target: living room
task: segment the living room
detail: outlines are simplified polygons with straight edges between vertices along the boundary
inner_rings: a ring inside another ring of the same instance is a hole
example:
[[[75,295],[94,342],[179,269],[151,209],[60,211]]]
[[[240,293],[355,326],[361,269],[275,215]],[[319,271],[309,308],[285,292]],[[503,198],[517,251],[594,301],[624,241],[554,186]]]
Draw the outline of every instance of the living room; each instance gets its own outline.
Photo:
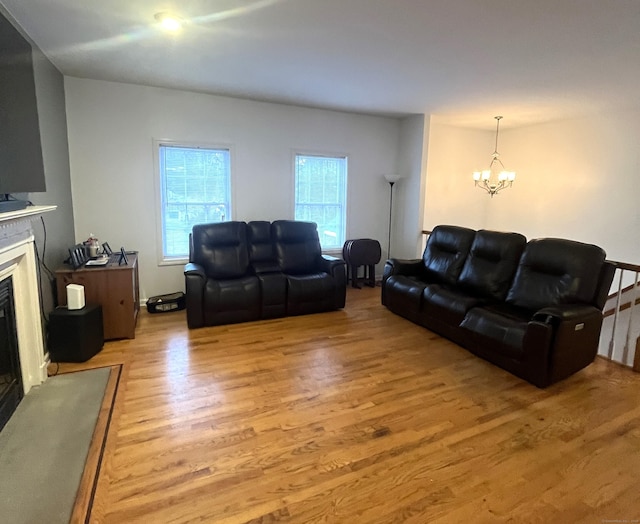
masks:
[[[566,76],[584,74],[585,64],[568,64],[570,52],[544,47],[539,58],[522,55],[545,76],[527,89],[517,77],[501,101],[499,88],[489,81],[484,101],[473,105],[459,94],[459,106],[426,114],[415,111],[386,109],[367,115],[359,106],[347,112],[251,100],[103,80],[97,64],[92,64],[93,79],[67,74],[52,81],[58,91],[43,83],[40,95],[58,97],[41,105],[42,135],[49,191],[31,195],[32,202],[58,205],[57,217],[51,217],[49,262],[55,267],[61,262],[69,243],[85,240],[91,232],[112,243],[141,251],[141,294],[143,298],[182,288],[181,265],[158,265],[157,197],[152,140],[163,139],[233,145],[236,164],[232,181],[233,217],[270,220],[293,215],[292,151],[340,152],[349,154],[348,238],[370,237],[382,240],[387,237],[388,186],[382,175],[397,172],[404,178],[394,187],[395,215],[392,223],[393,255],[407,258],[421,253],[422,232],[440,223],[519,231],[528,237],[557,236],[599,244],[613,260],[636,261],[640,256],[634,233],[640,224],[633,195],[637,160],[634,143],[640,127],[631,68],[635,38],[619,26],[614,39],[602,18],[598,30],[583,38],[591,44],[593,56],[581,57],[582,63],[597,59],[607,74],[593,75],[588,65],[589,85],[581,78],[565,88]],[[499,146],[506,166],[517,171],[517,181],[503,198],[485,198],[469,183],[470,173],[489,162],[494,140],[494,113],[503,115]],[[490,72],[508,86],[510,73],[505,66]],[[580,31],[593,14],[586,11],[570,30]],[[544,62],[553,51],[561,56],[544,69]],[[18,14],[24,7],[4,2]],[[468,79],[480,82],[483,75],[475,72]],[[67,127],[68,147],[59,131]],[[46,73],[39,74],[36,84],[47,81]],[[133,213],[138,227],[128,227]],[[66,235],[67,241],[56,240],[56,234]],[[606,20],[622,19],[613,12]],[[633,16],[625,17],[632,28]],[[409,23],[402,17],[396,24]]]
[[[620,1],[608,6],[575,1],[513,6],[511,2],[452,2],[449,7],[411,0],[398,12],[397,2],[377,2],[377,11],[362,1],[296,13],[290,2],[233,3],[248,9],[206,21],[205,27],[223,25],[210,51],[176,66],[173,79],[160,80],[163,64],[180,46],[178,34],[162,46],[160,34],[118,40],[163,8],[144,1],[110,35],[103,32],[75,44],[99,50],[80,69],[56,70],[76,51],[69,42],[56,40],[54,19],[78,26],[103,18],[107,7],[84,3],[85,15],[74,22],[73,2],[37,2],[27,5],[16,0],[1,0],[2,12],[13,16],[33,42],[47,191],[28,195],[35,204],[55,204],[59,208],[46,216],[48,265],[54,268],[62,263],[70,246],[94,233],[102,240],[139,251],[141,298],[184,289],[183,263],[165,264],[160,261],[154,138],[204,144],[229,144],[233,148],[232,219],[271,220],[293,217],[292,155],[297,151],[348,154],[349,161],[347,238],[376,237],[383,246],[382,263],[388,255],[389,186],[383,175],[395,172],[403,177],[393,188],[391,255],[410,259],[422,253],[423,231],[442,224],[520,232],[530,238],[559,237],[597,244],[606,250],[608,258],[639,264],[637,185],[640,108],[637,101],[640,14],[637,2]],[[322,39],[322,24],[308,36],[321,54],[311,54],[308,62],[281,63],[277,75],[257,25],[264,18],[270,32],[283,38],[273,53],[306,36],[298,24],[321,10],[321,20],[335,30],[335,44]],[[215,53],[234,55],[232,45],[251,45],[253,61],[237,66],[240,81],[235,91],[223,82],[208,89],[187,82],[186,71],[197,67],[216,69]],[[492,198],[473,186],[472,172],[487,165],[495,146],[495,115],[502,115],[499,148],[506,166],[518,172],[513,187]],[[129,53],[134,57],[127,70],[149,74],[147,83],[111,76],[100,68]],[[382,103],[373,84],[397,77]],[[375,317],[419,340],[415,327]],[[279,74],[285,78],[278,91],[259,90]],[[147,318],[140,328],[153,338],[149,323],[159,330],[161,321]],[[339,87],[343,90],[334,100],[314,97]],[[420,102],[406,85],[415,82],[425,94]],[[54,300],[45,288],[45,310],[51,310]],[[148,51],[151,40],[163,50],[160,54]],[[177,330],[177,340],[197,337]],[[273,18],[283,14],[281,33]],[[340,60],[343,56],[352,61],[349,69]],[[130,345],[117,341],[116,352]],[[141,353],[152,360],[148,346]],[[45,232],[37,229],[40,245]]]

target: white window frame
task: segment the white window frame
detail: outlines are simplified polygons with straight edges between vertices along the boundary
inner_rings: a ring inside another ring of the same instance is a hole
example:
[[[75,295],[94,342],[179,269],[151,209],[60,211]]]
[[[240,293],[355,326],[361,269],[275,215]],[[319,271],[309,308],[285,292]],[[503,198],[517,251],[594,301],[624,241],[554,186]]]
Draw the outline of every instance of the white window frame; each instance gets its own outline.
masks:
[[[321,244],[322,252],[326,254],[338,255],[341,256],[342,252],[342,246],[348,235],[348,190],[349,168],[349,154],[342,152],[312,151],[311,150],[292,150],[292,163],[293,185],[292,189],[293,197],[293,215],[296,220],[296,186],[297,164],[297,156],[304,156],[331,158],[344,160],[345,164],[344,196],[343,211],[343,221],[344,227],[342,245],[330,248],[326,248]],[[320,238],[323,232],[318,231]]]
[[[156,197],[156,216],[157,220],[156,237],[157,262],[159,266],[180,265],[185,264],[188,260],[188,254],[184,256],[165,256],[164,251],[164,193],[163,189],[164,181],[162,177],[160,162],[160,148],[163,146],[170,147],[196,149],[227,150],[229,154],[230,173],[229,174],[229,198],[228,203],[230,216],[226,217],[226,221],[233,220],[234,204],[233,197],[234,193],[233,189],[234,169],[235,162],[234,145],[226,143],[206,143],[187,141],[178,141],[157,139],[153,139],[154,182]]]

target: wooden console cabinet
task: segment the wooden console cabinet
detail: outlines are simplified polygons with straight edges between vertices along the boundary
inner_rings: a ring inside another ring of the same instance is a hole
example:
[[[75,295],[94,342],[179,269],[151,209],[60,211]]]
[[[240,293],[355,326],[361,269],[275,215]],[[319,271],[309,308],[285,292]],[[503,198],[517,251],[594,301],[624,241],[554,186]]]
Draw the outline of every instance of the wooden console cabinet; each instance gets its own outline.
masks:
[[[135,338],[135,330],[139,308],[139,288],[137,255],[127,255],[129,265],[118,265],[117,261],[102,267],[83,267],[76,270],[68,266],[58,269],[56,275],[58,300],[60,305],[66,305],[67,298],[66,289],[67,284],[76,284],[84,286],[86,304],[101,304],[103,312],[104,339]]]

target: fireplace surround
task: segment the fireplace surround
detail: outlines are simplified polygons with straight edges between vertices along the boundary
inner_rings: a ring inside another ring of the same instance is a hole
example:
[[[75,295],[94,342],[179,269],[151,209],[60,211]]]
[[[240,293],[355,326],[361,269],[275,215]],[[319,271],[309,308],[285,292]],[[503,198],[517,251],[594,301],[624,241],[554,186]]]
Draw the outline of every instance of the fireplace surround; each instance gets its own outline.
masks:
[[[15,336],[18,350],[19,376],[17,380],[22,388],[22,392],[25,396],[32,387],[39,385],[46,380],[48,357],[45,353],[43,337],[42,314],[40,304],[40,292],[38,284],[37,267],[34,245],[34,236],[32,220],[39,218],[41,214],[55,210],[57,206],[33,206],[23,210],[0,214],[0,283],[10,279],[11,287],[10,298],[13,303],[9,309],[15,318]]]

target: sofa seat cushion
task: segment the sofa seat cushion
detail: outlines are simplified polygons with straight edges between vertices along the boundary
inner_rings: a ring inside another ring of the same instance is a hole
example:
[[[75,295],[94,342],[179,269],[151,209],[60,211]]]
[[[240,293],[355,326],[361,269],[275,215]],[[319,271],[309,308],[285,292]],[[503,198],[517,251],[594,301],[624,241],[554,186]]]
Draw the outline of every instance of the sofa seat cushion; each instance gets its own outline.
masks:
[[[275,318],[285,316],[286,312],[287,278],[283,273],[277,272],[258,274],[258,278],[260,282],[260,286],[262,293],[262,318]]]
[[[320,272],[303,275],[286,275],[287,283],[287,315],[298,315],[311,313],[333,309],[332,305],[334,300],[335,292],[335,279],[331,277],[328,273]]]
[[[242,278],[222,280],[208,279],[205,285],[203,300],[203,309],[206,325],[216,325],[254,320],[260,318],[260,287],[258,278],[254,276],[247,276]]]
[[[460,326],[470,334],[471,340],[483,347],[490,347],[497,353],[512,358],[519,359],[523,354],[523,341],[532,315],[529,311],[500,304],[484,307],[476,307],[469,310]]]
[[[453,326],[458,326],[465,317],[467,312],[472,308],[484,304],[483,300],[460,291],[437,284],[430,284],[425,287],[423,294],[422,309],[429,317],[433,317]]]

